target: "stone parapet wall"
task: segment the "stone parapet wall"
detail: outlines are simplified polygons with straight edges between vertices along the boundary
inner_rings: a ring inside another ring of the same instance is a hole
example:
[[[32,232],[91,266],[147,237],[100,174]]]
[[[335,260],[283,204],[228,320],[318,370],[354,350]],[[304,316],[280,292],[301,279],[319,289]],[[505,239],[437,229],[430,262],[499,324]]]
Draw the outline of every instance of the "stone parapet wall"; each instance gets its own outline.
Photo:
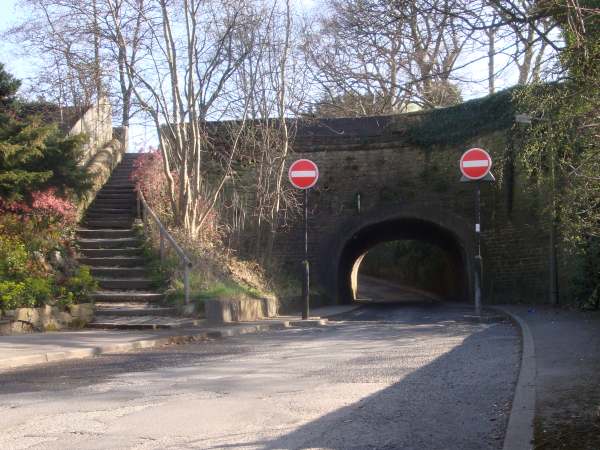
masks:
[[[94,157],[96,153],[107,145],[113,138],[112,113],[112,108],[110,102],[105,98],[101,98],[97,103],[87,109],[79,119],[75,123],[67,133],[69,135],[85,134],[88,139],[84,147],[85,152],[82,164],[86,164]]]

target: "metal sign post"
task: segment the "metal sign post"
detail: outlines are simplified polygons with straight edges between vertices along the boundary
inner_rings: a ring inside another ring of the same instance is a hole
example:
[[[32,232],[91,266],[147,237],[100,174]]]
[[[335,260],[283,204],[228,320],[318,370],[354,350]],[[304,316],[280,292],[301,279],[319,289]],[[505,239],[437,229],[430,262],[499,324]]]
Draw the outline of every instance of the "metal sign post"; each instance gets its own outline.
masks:
[[[302,319],[305,320],[309,318],[310,276],[310,270],[308,258],[308,197],[309,189],[305,189],[304,192],[304,259],[302,264],[303,268],[303,275],[302,292],[303,304]]]
[[[290,182],[294,187],[304,190],[304,203],[303,207],[304,217],[304,258],[302,262],[302,301],[303,305],[302,314],[302,319],[305,320],[309,318],[310,290],[310,270],[308,256],[308,207],[309,189],[315,185],[319,176],[318,166],[312,161],[305,159],[301,159],[294,162],[289,168],[288,175]]]
[[[480,195],[481,182],[477,181],[475,183],[476,187],[475,198],[475,219],[476,217],[475,226],[476,244],[475,267],[475,296],[474,300],[475,302],[475,313],[477,316],[481,316],[482,300],[482,267],[481,244],[481,218]]]
[[[475,266],[473,269],[475,314],[481,317],[482,309],[482,294],[483,272],[483,264],[481,252],[481,182],[491,182],[496,181],[490,171],[492,164],[492,160],[489,154],[485,150],[478,148],[474,148],[465,152],[460,159],[459,165],[462,175],[461,182],[475,182],[475,247]]]

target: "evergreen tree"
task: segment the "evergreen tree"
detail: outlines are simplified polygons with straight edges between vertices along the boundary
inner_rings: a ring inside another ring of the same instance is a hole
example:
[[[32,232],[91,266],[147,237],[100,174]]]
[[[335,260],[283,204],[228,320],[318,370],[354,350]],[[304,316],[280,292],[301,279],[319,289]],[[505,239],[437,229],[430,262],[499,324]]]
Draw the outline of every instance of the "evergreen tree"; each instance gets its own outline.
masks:
[[[27,200],[32,192],[54,187],[64,196],[71,194],[80,195],[91,185],[87,171],[78,165],[82,155],[83,136],[63,137],[56,124],[44,124],[39,116],[18,117],[23,104],[17,97],[17,91],[21,83],[5,70],[0,63],[0,197],[6,201],[16,201]]]
[[[14,100],[17,92],[20,86],[21,82],[5,71],[4,64],[0,63],[0,113],[5,111],[10,105]]]

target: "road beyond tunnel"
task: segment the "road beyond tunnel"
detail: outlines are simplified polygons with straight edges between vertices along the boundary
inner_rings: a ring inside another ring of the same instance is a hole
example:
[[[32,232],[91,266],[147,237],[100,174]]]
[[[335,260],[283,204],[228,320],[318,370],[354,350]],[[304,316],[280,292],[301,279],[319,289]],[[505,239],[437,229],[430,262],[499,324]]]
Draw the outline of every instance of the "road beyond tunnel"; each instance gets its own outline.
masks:
[[[466,302],[472,298],[471,280],[470,271],[472,254],[469,236],[465,226],[461,223],[457,226],[445,217],[442,221],[417,215],[398,215],[382,220],[377,220],[359,227],[347,234],[347,238],[340,240],[336,271],[337,284],[336,289],[340,303],[349,303],[359,298],[359,272],[369,252],[382,247],[384,243],[403,242],[435,248],[438,261],[433,261],[440,267],[437,273],[433,273],[430,280],[421,281],[422,286],[413,286],[427,291],[445,300]],[[427,264],[427,261],[414,261],[407,259],[404,264]],[[380,267],[379,271],[386,269]]]

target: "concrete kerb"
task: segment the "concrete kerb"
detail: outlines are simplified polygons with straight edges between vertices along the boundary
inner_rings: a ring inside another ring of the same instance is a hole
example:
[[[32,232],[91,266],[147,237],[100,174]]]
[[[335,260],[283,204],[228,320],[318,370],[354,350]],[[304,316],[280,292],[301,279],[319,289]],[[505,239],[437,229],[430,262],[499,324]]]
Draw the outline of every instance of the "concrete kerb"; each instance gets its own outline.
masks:
[[[231,337],[260,332],[295,327],[325,326],[328,321],[324,319],[306,321],[286,320],[263,324],[242,325],[230,328],[204,330],[200,332],[182,334],[180,330],[173,330],[173,334],[151,339],[143,339],[131,342],[105,345],[67,351],[56,351],[16,357],[0,360],[0,370],[14,369],[22,367],[45,363],[87,358],[110,353],[121,353],[130,351],[167,345],[179,345],[194,342]]]
[[[519,328],[522,340],[522,354],[520,370],[514,396],[503,446],[503,450],[528,450],[533,448],[536,389],[536,372],[535,347],[532,333],[526,321],[506,308],[499,306],[491,308],[507,315]]]
[[[311,314],[320,319],[333,319],[337,316],[351,312],[364,306],[366,303],[354,303],[347,305],[342,305],[326,306],[317,308],[310,310]]]

